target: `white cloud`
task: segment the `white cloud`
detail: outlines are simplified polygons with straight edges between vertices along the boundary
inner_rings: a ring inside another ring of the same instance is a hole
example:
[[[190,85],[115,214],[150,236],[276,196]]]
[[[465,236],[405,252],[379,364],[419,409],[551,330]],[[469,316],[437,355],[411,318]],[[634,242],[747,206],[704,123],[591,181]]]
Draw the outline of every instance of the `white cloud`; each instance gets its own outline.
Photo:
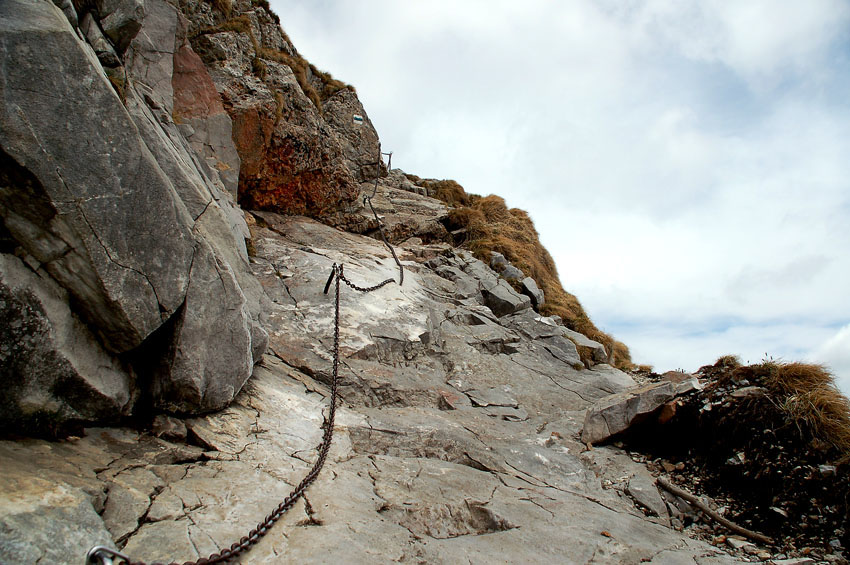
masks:
[[[745,2],[658,0],[645,3],[641,12],[634,20],[643,24],[646,34],[654,34],[666,41],[688,58],[725,65],[745,79],[756,90],[769,89],[777,86],[785,75],[792,73],[809,80],[819,78],[817,73],[812,74],[812,63],[820,63],[829,56],[835,41],[847,36],[847,23],[850,18],[850,5],[840,0],[820,0],[778,3],[767,0]]]
[[[819,347],[809,355],[809,359],[815,362],[821,363],[829,367],[836,378],[837,384],[846,396],[850,397],[850,323],[840,329]]]

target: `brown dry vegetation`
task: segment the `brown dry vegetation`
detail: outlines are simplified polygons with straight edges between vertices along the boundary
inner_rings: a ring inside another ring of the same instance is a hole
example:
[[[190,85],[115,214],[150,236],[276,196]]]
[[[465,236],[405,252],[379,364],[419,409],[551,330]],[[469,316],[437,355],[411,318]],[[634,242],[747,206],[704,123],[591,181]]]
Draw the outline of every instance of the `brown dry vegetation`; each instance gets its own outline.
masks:
[[[706,495],[727,508],[726,517],[736,523],[770,536],[775,542],[772,553],[784,552],[790,557],[805,555],[814,559],[834,551],[827,543],[836,538],[850,548],[850,476],[846,473],[850,459],[850,401],[838,390],[829,371],[821,365],[770,360],[744,367],[736,356],[725,356],[697,371],[705,383],[704,388],[679,398],[672,420],[650,419],[623,437],[628,446],[670,463],[683,462],[683,468],[672,474],[672,479],[698,496]],[[712,538],[720,532],[695,524],[696,531]]]
[[[532,221],[526,212],[515,208],[509,209],[503,199],[494,195],[482,197],[466,193],[456,181],[423,179],[414,175],[407,175],[408,179],[421,186],[428,188],[428,192],[454,208],[449,212],[448,227],[451,231],[463,230],[462,245],[472,251],[476,257],[489,263],[490,251],[500,252],[513,264],[535,280],[544,292],[546,301],[540,312],[545,315],[559,315],[567,327],[603,344],[608,352],[613,352],[613,365],[622,368],[631,368],[631,357],[627,346],[596,327],[576,297],[562,288],[553,258],[539,241],[539,236]]]
[[[739,380],[745,379],[753,383],[758,383],[767,388],[773,401],[785,415],[789,422],[794,424],[802,435],[828,443],[837,449],[842,455],[842,460],[850,460],[850,401],[839,391],[830,372],[822,365],[795,362],[787,363],[770,360],[756,365],[736,368],[732,374],[732,378]]]

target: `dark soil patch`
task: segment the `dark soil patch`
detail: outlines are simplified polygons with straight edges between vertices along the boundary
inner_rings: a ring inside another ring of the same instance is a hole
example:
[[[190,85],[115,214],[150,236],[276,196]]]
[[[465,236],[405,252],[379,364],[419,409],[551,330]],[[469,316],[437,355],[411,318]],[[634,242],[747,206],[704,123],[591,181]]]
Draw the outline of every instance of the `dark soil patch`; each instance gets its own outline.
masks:
[[[677,471],[667,464],[673,481],[698,496],[707,496],[724,508],[725,517],[740,525],[767,535],[776,541],[770,552],[796,556],[805,555],[816,559],[841,555],[842,548],[850,548],[850,480],[845,452],[833,443],[823,440],[809,424],[794,419],[782,405],[787,399],[776,393],[757,371],[742,371],[736,366],[718,366],[702,367],[700,376],[708,380],[705,388],[679,400],[674,417],[662,425],[654,419],[631,429],[619,438],[630,451],[637,451],[656,461],[660,471],[661,462],[682,463]],[[697,527],[705,539],[720,529]]]

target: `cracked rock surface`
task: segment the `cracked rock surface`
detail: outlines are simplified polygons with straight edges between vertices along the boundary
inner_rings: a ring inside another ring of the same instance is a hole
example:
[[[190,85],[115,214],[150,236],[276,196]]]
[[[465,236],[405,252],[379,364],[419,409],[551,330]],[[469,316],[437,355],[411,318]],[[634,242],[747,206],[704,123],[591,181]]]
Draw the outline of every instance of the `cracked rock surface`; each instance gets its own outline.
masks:
[[[10,0],[0,3],[0,57],[11,64],[0,66],[0,225],[3,294],[14,300],[22,322],[5,332],[0,381],[16,390],[3,404],[2,429],[58,435],[75,426],[114,420],[132,411],[140,397],[158,408],[183,413],[201,413],[225,407],[244,384],[265,349],[266,335],[260,320],[267,299],[249,269],[244,238],[250,234],[241,211],[211,162],[218,153],[224,162],[239,166],[225,113],[192,113],[195,138],[214,133],[215,141],[202,147],[189,143],[171,116],[185,111],[187,84],[212,84],[204,68],[186,64],[191,48],[176,49],[186,40],[185,19],[176,7],[163,0],[112,2],[100,21],[107,33],[133,23],[135,30],[126,32],[124,84],[118,93],[92,47],[71,27],[65,14],[51,2]],[[28,277],[41,289],[28,297],[19,284]],[[67,305],[54,306],[47,295],[60,296]],[[178,64],[176,114],[174,89],[175,59]],[[70,348],[67,327],[80,337]],[[110,17],[120,18],[111,28],[103,22]]]
[[[240,562],[253,564],[279,561],[370,563],[406,562],[725,563],[733,559],[709,545],[686,538],[643,510],[655,506],[645,469],[610,447],[586,452],[578,439],[586,409],[594,401],[634,385],[628,376],[604,364],[581,370],[554,353],[547,340],[560,336],[556,328],[529,309],[502,318],[493,313],[470,272],[486,273],[487,266],[445,247],[439,266],[405,261],[405,281],[364,295],[342,286],[340,391],[343,399],[338,411],[333,444],[324,470],[307,493]],[[16,492],[14,501],[5,501],[0,519],[0,562],[25,563],[49,534],[73,530],[74,535],[63,535],[55,562],[78,562],[91,544],[110,543],[139,560],[158,561],[196,559],[230,546],[269,513],[295,487],[315,460],[330,391],[333,296],[321,293],[333,263],[344,263],[346,275],[356,284],[371,285],[398,274],[391,256],[380,243],[305,219],[263,213],[254,227],[254,269],[274,304],[270,312],[270,350],[232,405],[212,415],[184,419],[191,445],[171,442],[128,429],[88,429],[85,436],[56,443],[34,440],[0,443],[4,492]],[[621,473],[632,496],[603,486],[606,468]],[[470,279],[462,286],[441,276],[438,270],[448,265]],[[48,516],[37,511],[51,495],[64,501]],[[43,523],[37,532],[20,527],[36,518]]]

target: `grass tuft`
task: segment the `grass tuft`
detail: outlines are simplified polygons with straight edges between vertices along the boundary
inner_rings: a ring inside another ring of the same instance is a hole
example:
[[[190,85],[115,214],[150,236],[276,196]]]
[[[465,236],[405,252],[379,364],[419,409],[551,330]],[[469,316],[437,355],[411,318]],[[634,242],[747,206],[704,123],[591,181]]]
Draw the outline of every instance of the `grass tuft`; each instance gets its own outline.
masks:
[[[824,442],[836,448],[845,462],[850,462],[850,402],[836,386],[833,376],[824,365],[770,360],[753,365],[741,366],[737,356],[723,356],[712,366],[700,370],[705,375],[716,374],[720,384],[732,380],[738,382],[746,381],[766,388],[773,403],[784,415],[788,423],[796,426],[802,437]]]
[[[232,0],[211,0],[210,4],[211,3],[214,8],[225,16],[225,18],[230,18],[232,11]]]

